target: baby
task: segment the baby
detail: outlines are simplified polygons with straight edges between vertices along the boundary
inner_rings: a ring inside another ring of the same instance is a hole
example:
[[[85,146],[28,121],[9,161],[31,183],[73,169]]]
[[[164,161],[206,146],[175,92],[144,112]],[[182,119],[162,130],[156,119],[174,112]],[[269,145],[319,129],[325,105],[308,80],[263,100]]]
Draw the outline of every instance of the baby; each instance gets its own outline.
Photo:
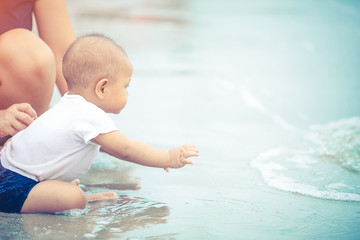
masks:
[[[69,91],[56,105],[38,118],[28,127],[14,136],[4,147],[0,153],[0,211],[7,212],[58,212],[71,209],[80,209],[85,207],[89,199],[73,180],[88,171],[99,149],[115,157],[145,166],[163,168],[167,171],[171,168],[180,168],[187,164],[194,164],[188,157],[199,156],[198,150],[192,145],[185,145],[166,151],[160,150],[138,141],[132,140],[120,132],[106,113],[113,113],[118,114],[126,106],[128,94],[127,90],[132,74],[132,65],[123,49],[111,40],[101,35],[89,35],[77,39],[69,48],[63,58],[63,73],[68,85]]]

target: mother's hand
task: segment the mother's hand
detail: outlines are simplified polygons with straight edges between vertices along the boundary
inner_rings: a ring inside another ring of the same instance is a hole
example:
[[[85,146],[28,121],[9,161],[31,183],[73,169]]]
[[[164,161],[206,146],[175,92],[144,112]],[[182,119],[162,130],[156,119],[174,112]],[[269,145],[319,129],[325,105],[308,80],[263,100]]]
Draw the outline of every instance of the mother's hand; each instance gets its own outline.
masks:
[[[12,105],[8,108],[4,110],[0,110],[0,140],[8,136],[13,136],[20,131],[24,129],[32,123],[37,117],[37,115],[35,111],[31,106],[30,104],[26,103],[22,103],[18,104],[14,104]]]

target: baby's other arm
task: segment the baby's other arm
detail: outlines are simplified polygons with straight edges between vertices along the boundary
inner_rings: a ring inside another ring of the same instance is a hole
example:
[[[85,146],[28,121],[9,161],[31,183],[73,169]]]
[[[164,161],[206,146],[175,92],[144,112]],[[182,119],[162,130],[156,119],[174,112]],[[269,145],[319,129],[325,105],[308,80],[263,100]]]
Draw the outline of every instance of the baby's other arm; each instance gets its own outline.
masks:
[[[114,131],[106,134],[101,134],[94,138],[94,141],[101,146],[101,150],[113,156],[123,160],[128,161],[139,164],[145,166],[163,168],[167,171],[171,168],[178,168],[182,167],[187,164],[193,164],[193,162],[187,158],[195,156],[199,156],[199,152],[194,145],[184,145],[180,147],[174,148],[169,151],[166,151],[158,149],[146,144],[139,141],[135,141],[130,139],[119,131]]]

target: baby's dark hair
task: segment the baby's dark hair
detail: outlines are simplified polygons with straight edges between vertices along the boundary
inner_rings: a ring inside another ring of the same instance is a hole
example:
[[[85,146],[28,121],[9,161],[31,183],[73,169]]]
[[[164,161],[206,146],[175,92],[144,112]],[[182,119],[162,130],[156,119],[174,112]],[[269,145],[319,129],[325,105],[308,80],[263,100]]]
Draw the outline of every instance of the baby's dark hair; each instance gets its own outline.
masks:
[[[111,78],[114,74],[118,72],[121,67],[121,56],[126,54],[124,50],[110,38],[102,34],[93,33],[91,34],[85,35],[78,38],[70,45],[63,58],[63,63],[62,70],[68,86],[69,90],[76,86],[77,87],[86,88],[93,80],[99,80],[103,78]]]

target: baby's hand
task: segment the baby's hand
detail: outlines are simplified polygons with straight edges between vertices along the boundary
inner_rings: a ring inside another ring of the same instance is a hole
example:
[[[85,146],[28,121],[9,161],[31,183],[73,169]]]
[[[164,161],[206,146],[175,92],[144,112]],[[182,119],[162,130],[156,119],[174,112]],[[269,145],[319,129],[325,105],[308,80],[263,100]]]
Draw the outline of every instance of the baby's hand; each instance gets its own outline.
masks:
[[[170,168],[180,168],[186,165],[187,164],[193,164],[195,163],[187,158],[192,157],[199,156],[199,152],[196,148],[196,147],[192,145],[187,144],[173,149],[172,148],[169,152],[170,156]],[[169,168],[164,168],[164,170],[168,172],[169,170]]]

